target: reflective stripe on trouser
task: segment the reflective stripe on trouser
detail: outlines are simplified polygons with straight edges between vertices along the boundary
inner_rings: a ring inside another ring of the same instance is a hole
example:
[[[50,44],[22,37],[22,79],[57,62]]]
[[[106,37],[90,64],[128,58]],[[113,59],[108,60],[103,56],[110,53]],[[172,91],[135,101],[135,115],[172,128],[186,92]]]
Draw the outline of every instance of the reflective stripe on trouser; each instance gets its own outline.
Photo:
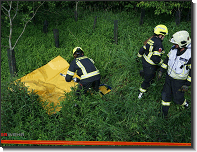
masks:
[[[162,106],[162,111],[165,117],[166,116],[167,116],[170,105],[170,102],[166,102],[162,100],[162,104],[161,102]]]
[[[142,91],[143,93],[147,91],[146,90],[142,88],[139,89],[141,93]]]
[[[182,105],[182,106],[187,105],[188,105],[187,101],[185,100],[187,99],[185,99]]]
[[[162,103],[160,103],[164,106],[170,106],[170,102],[166,102],[162,100]]]

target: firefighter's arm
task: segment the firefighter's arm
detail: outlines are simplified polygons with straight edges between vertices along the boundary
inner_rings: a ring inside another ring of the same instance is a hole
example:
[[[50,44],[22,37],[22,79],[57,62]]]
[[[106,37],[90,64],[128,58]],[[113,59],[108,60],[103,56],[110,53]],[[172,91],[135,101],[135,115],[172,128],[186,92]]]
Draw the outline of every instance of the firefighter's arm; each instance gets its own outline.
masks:
[[[145,46],[144,46],[142,47],[141,47],[137,55],[136,60],[138,63],[139,61],[139,60],[142,56],[143,55],[145,50]]]
[[[141,56],[143,55],[146,48],[146,46],[142,46],[144,47],[141,47],[139,51],[137,56],[139,57],[143,57]]]
[[[185,92],[188,91],[189,87],[191,84],[191,57],[190,59],[186,66],[186,69],[189,69],[189,73],[185,84],[181,87],[181,91]]]
[[[189,73],[187,79],[186,85],[189,86],[191,85],[191,59],[190,59],[186,67],[187,68],[189,69]]]
[[[68,70],[67,71],[66,78],[64,79],[68,82],[70,82],[72,79],[74,75],[75,70],[76,72],[75,67],[75,63],[76,65],[75,61],[72,61]]]
[[[166,58],[161,65],[160,71],[163,73],[167,70],[168,62],[169,59],[168,54]]]
[[[166,71],[168,66],[169,57],[171,53],[171,51],[167,54],[167,57],[166,58],[161,65],[160,71],[162,72],[162,73]],[[172,50],[176,48],[175,47],[174,44],[171,49]]]
[[[89,58],[90,61],[94,64],[95,63],[93,59]]]
[[[187,80],[185,84],[185,86],[184,84],[181,88],[181,90],[184,92],[188,91],[189,87],[191,84],[191,69],[187,78]]]
[[[169,58],[168,55],[162,64],[161,63],[160,71],[158,73],[158,80],[161,79],[162,75],[167,69],[167,67]]]

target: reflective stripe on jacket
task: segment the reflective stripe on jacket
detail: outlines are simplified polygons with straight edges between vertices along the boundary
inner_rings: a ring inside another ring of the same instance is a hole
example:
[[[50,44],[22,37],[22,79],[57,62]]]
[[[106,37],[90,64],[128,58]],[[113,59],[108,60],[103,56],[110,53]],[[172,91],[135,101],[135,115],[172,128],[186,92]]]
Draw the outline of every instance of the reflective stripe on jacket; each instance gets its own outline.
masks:
[[[189,71],[191,67],[191,63],[190,65],[187,65],[187,64],[191,57],[191,44],[189,44],[186,51],[181,55],[179,56],[177,56],[177,49],[171,49],[169,53],[168,54],[169,58],[168,65],[168,75],[175,79],[184,80],[186,80],[188,77]]]
[[[92,77],[101,73],[99,73],[99,69],[98,71],[97,68],[92,64],[94,63],[93,60],[86,57],[80,57],[82,58],[77,58],[76,61],[76,63],[78,66],[82,71],[83,75],[82,74],[80,80],[86,79],[90,77]],[[87,59],[91,61],[93,63],[89,64],[88,64],[84,66],[80,60],[82,60],[83,59]],[[86,69],[87,69],[87,66],[92,66],[91,68],[92,70],[92,68],[96,70],[88,73]]]
[[[68,82],[71,81],[75,71],[76,73],[77,71],[77,75],[80,77],[80,81],[82,80],[90,82],[96,80],[100,78],[100,74],[99,70],[95,67],[94,62],[93,60],[85,56],[81,56],[76,58],[71,62],[69,69],[68,68],[66,79]]]
[[[144,56],[143,57],[146,61],[148,63],[152,65],[161,65],[163,63],[163,59],[162,61],[161,57],[165,52],[163,48],[162,42],[161,39],[160,39],[156,37],[153,37],[149,40],[148,40],[147,44],[143,46],[140,50],[138,54],[138,57]]]

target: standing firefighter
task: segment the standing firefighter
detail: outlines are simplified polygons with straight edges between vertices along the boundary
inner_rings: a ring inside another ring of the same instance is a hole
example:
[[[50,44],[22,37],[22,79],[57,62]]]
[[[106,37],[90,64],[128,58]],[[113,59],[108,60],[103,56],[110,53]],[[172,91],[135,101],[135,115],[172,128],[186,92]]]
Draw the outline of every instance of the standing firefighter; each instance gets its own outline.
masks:
[[[165,82],[162,93],[162,111],[164,115],[165,118],[167,118],[168,111],[170,106],[170,103],[172,98],[172,96],[175,103],[183,106],[186,108],[188,107],[188,103],[184,97],[184,92],[188,90],[188,88],[191,84],[191,40],[188,32],[186,31],[180,31],[175,33],[172,37],[170,41],[173,45],[171,49],[166,58],[161,66],[161,68],[158,75],[158,78],[161,78],[163,72],[167,71]]]
[[[77,47],[76,46],[73,50],[73,55],[75,59],[71,62],[70,66],[67,72],[65,80],[68,82],[70,82],[72,79],[75,71],[77,71],[77,74],[80,78],[80,80],[76,81],[80,83],[79,84],[78,88],[76,92],[76,95],[79,96],[80,94],[80,92],[83,88],[83,93],[86,93],[89,88],[93,87],[95,91],[99,92],[100,79],[100,75],[99,71],[94,65],[94,61],[91,59],[85,56],[84,57],[84,53],[82,49],[83,48]]]
[[[142,57],[143,72],[144,80],[142,84],[141,83],[141,87],[139,90],[140,94],[139,92],[138,98],[141,99],[143,94],[144,93],[148,90],[147,89],[150,85],[151,80],[155,77],[155,73],[160,65],[164,62],[163,61],[161,58],[161,57],[165,52],[163,47],[162,42],[164,38],[168,33],[168,30],[166,26],[164,25],[157,25],[154,29],[154,35],[148,39],[144,42],[144,46],[140,48],[139,53],[138,51],[138,56],[137,60]]]

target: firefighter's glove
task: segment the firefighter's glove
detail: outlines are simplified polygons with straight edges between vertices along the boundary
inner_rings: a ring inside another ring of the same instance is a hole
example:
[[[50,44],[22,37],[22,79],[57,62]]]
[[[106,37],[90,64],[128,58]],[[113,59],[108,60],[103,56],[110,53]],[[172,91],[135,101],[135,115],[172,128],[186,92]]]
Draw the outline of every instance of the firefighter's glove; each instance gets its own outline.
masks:
[[[73,77],[73,81],[76,82],[80,82],[80,78],[79,80],[76,76],[74,79]]]
[[[162,76],[162,72],[160,70],[158,73],[158,80],[160,80]]]
[[[136,62],[140,62],[140,58],[138,56],[136,59]]]
[[[188,91],[189,86],[185,85],[184,84],[181,88],[181,91],[186,92]]]

